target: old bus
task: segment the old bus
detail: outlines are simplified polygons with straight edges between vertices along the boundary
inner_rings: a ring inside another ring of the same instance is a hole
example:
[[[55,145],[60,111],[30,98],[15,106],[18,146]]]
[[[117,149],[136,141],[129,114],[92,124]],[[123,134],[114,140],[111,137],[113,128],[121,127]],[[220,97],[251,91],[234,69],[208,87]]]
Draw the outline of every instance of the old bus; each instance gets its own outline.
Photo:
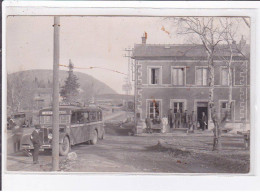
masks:
[[[87,142],[91,144],[96,144],[99,139],[103,139],[105,134],[103,121],[102,118],[102,112],[100,108],[94,107],[88,107],[66,106],[60,106],[59,112],[60,114],[59,140],[60,142],[59,151],[60,155],[67,155],[70,149],[71,145]],[[52,109],[50,108],[39,110],[39,123],[38,127],[40,128],[40,135],[42,143],[40,150],[51,149],[52,141]],[[28,151],[32,150],[33,146],[30,138],[30,134],[24,135],[21,140],[21,149]]]

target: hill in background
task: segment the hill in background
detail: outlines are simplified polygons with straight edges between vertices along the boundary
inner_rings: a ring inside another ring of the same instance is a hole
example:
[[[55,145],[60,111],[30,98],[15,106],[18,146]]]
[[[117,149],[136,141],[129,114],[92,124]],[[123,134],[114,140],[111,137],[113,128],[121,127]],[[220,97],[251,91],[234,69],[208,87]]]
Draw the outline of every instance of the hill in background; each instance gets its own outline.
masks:
[[[7,79],[7,84],[8,106],[12,106],[13,104],[17,104],[23,109],[28,106],[32,103],[35,96],[35,91],[41,89],[41,91],[46,91],[46,93],[52,93],[52,84],[53,74],[52,70],[29,70],[8,74]],[[80,95],[82,100],[86,102],[93,97],[105,94],[109,94],[118,95],[114,90],[104,83],[98,80],[87,74],[79,72],[73,72],[78,77],[78,81],[80,85]],[[64,82],[68,75],[67,71],[61,70],[60,69],[59,80],[60,87],[64,85]],[[29,107],[25,109],[30,109]]]
[[[38,83],[41,88],[45,88],[52,87],[52,82],[53,74],[52,70],[26,70],[28,71],[24,71],[13,73],[8,75],[8,79],[13,80],[11,79],[16,79],[20,77],[25,78],[28,82],[28,84],[33,84],[33,82],[37,80]],[[78,80],[80,84],[80,90],[87,91],[89,92],[87,93],[94,93],[94,95],[101,94],[116,94],[116,92],[111,88],[104,83],[98,80],[87,74],[79,72],[74,72],[74,73],[78,78]],[[60,86],[64,86],[64,82],[68,75],[67,72],[68,71],[60,70],[59,76],[60,78],[59,80]]]

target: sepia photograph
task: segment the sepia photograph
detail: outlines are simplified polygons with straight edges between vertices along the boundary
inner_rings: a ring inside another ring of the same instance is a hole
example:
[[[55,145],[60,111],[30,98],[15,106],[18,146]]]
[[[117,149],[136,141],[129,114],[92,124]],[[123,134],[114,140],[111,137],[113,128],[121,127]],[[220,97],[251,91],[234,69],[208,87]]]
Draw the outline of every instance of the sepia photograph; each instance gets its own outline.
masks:
[[[251,169],[250,152],[251,125],[250,96],[250,68],[251,18],[247,16],[112,16],[67,16],[63,15],[47,16],[14,16],[6,17],[6,81],[7,85],[6,128],[3,128],[6,144],[5,167],[7,172],[25,172],[42,173],[46,172],[69,173],[133,173],[137,174],[150,173],[155,174],[192,173],[249,174]]]

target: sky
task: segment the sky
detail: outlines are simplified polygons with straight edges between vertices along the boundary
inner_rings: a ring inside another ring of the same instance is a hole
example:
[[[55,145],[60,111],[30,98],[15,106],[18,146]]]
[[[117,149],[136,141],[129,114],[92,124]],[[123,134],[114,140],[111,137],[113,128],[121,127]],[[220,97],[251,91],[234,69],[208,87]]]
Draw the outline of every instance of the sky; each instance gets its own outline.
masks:
[[[127,73],[128,67],[128,59],[123,56],[127,53],[123,50],[129,48],[133,48],[135,44],[140,44],[143,33],[147,32],[148,36],[147,40],[147,44],[178,44],[187,43],[184,37],[176,34],[176,29],[171,22],[166,20],[162,17],[127,17],[99,16],[72,16],[66,17],[64,16],[60,18],[60,65],[68,65],[70,58],[75,67],[83,68],[92,66],[106,68],[118,71],[123,73]],[[34,69],[52,69],[53,63],[53,17],[49,16],[8,16],[6,29],[7,33],[6,40],[7,45],[6,50],[7,73],[13,73],[19,71]],[[125,75],[118,73],[101,69],[93,69],[89,70],[79,69],[74,70],[79,71],[90,75],[106,84],[119,93],[124,93],[122,86],[124,82]],[[241,23],[236,36],[241,37],[242,34],[246,40],[249,41],[249,31],[244,23]],[[67,67],[60,67],[61,70],[67,70]],[[166,33],[163,28],[171,33]]]

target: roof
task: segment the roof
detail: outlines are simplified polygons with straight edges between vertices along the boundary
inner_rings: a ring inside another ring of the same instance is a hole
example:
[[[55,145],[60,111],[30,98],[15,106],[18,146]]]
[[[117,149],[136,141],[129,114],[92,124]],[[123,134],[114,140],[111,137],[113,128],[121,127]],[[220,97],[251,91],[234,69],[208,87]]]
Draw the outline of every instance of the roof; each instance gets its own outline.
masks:
[[[179,45],[175,44],[136,44],[133,50],[133,53],[132,58],[141,60],[144,59],[171,59],[175,60],[182,59],[199,59],[204,60],[202,59],[207,59],[207,55],[205,47],[203,45],[187,44],[183,44]],[[218,45],[215,50],[215,58],[221,59],[230,57],[230,51],[228,45]],[[239,45],[234,45],[232,46],[233,50],[233,59],[241,60],[245,60],[246,58],[238,52],[238,49]],[[249,55],[249,45],[245,45],[243,51],[246,51],[244,55]]]

